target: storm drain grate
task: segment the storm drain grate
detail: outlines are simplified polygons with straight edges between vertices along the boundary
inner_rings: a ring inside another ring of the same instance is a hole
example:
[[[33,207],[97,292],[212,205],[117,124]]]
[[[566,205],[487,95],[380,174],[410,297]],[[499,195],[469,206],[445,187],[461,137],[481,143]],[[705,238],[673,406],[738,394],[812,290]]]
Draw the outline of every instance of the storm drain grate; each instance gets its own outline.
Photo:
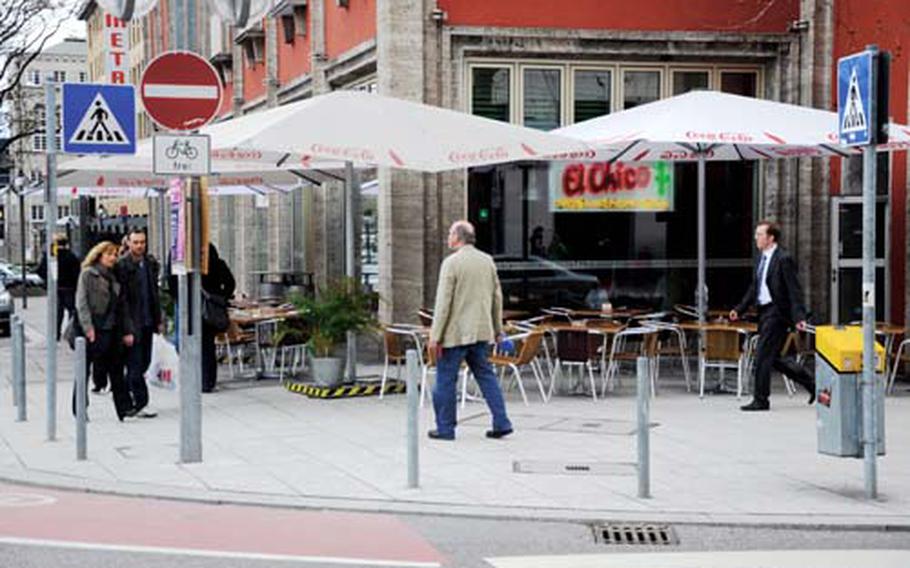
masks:
[[[609,545],[639,545],[658,546],[675,545],[679,542],[674,530],[668,525],[633,523],[608,523],[604,524],[594,524],[593,529],[596,542]]]

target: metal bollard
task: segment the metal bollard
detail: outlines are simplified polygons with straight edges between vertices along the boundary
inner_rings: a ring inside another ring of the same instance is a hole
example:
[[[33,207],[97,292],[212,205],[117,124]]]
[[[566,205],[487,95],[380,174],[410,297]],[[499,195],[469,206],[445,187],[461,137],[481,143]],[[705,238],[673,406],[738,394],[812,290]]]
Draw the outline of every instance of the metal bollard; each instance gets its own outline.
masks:
[[[75,340],[75,396],[76,422],[76,458],[81,461],[86,460],[87,454],[87,432],[86,425],[87,419],[86,348],[86,342],[84,338],[80,337]]]
[[[26,354],[25,343],[24,322],[20,317],[13,324],[13,331],[15,346],[14,367],[14,380],[17,399],[17,421],[22,422],[27,421],[26,375]]]
[[[408,470],[408,488],[417,488],[419,483],[418,423],[418,414],[419,398],[418,387],[419,381],[418,377],[420,372],[417,351],[412,349],[407,351],[406,358],[407,402],[407,448]]]
[[[18,338],[16,331],[15,325],[18,320],[18,315],[13,315],[10,324],[11,348],[11,368],[10,381],[12,389],[12,404],[14,408],[18,406],[18,391],[19,387],[18,372],[18,359],[19,355]]]
[[[650,498],[649,414],[650,398],[650,361],[645,357],[637,357],[637,436],[638,458],[638,498]]]

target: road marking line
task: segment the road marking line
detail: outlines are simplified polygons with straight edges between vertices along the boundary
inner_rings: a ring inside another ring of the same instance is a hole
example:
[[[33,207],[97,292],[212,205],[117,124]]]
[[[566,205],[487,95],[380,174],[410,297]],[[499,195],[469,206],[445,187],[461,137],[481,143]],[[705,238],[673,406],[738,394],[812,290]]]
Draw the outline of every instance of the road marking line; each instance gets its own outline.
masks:
[[[144,97],[159,98],[198,99],[218,99],[218,90],[217,86],[195,85],[161,84],[146,84],[143,88],[143,93]]]
[[[307,563],[318,563],[348,565],[414,568],[441,568],[440,562],[433,562],[386,560],[346,557],[292,555],[237,552],[199,549],[102,544],[85,542],[9,537],[0,537],[0,544],[58,548],[82,550],[138,553],[234,559],[273,561],[283,561]]]
[[[44,495],[27,493],[6,493],[0,492],[0,507],[24,507],[49,505],[57,502],[56,498]]]
[[[902,550],[781,550],[705,552],[701,551],[650,553],[584,554],[557,556],[524,556],[484,558],[486,562],[495,568],[762,568],[766,567],[783,568],[865,568],[872,566],[879,568],[903,568],[910,565],[910,551]]]

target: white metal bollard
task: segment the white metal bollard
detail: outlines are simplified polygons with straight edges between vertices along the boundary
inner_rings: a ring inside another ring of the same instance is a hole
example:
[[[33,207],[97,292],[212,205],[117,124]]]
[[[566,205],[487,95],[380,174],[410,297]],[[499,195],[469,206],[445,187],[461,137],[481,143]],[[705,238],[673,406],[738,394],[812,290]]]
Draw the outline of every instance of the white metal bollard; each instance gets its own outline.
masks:
[[[27,421],[26,370],[26,353],[25,342],[24,323],[21,318],[17,318],[13,324],[14,348],[14,381],[16,394],[17,418],[17,422],[22,422]]]
[[[637,357],[637,435],[638,457],[638,498],[650,498],[649,412],[650,400],[650,361],[645,357]]]
[[[85,460],[87,455],[87,427],[86,429],[87,414],[86,342],[84,338],[80,337],[75,340],[75,394],[74,401],[76,413],[76,454],[77,460]]]
[[[416,350],[411,349],[406,352],[407,400],[407,432],[408,464],[408,488],[415,488],[419,487],[419,462],[418,439],[418,416],[419,396],[418,389],[420,369]]]

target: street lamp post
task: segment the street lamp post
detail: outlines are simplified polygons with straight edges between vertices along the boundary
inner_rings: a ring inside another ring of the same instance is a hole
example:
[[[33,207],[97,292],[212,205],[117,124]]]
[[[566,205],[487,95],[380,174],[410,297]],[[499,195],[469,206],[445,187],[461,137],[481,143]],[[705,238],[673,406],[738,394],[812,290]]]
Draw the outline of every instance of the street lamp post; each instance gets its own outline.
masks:
[[[19,174],[15,177],[14,182],[15,191],[18,197],[19,217],[20,247],[20,259],[22,286],[22,305],[23,309],[27,309],[27,290],[25,286],[26,282],[26,262],[25,258],[26,244],[25,214],[24,184],[25,180],[20,171]]]

